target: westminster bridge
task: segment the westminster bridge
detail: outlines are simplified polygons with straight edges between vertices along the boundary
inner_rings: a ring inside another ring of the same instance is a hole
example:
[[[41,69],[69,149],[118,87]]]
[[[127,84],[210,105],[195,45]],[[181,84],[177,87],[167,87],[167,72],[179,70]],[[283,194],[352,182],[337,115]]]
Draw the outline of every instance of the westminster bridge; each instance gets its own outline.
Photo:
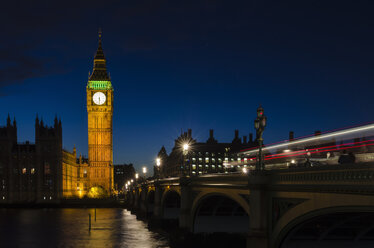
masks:
[[[270,247],[317,247],[373,247],[374,241],[374,162],[303,168],[276,169],[261,171],[252,171],[248,174],[213,174],[194,177],[167,178],[149,181],[132,187],[127,193],[126,198],[128,207],[139,216],[145,216],[149,219],[164,221],[174,220],[181,229],[194,233],[241,233],[247,235],[247,247],[265,248]]]

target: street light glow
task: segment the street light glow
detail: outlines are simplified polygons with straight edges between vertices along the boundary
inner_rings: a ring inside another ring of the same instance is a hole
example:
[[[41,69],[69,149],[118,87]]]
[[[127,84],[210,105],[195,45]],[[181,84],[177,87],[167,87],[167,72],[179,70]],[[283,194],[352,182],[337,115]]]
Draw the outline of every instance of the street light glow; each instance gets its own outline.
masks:
[[[142,170],[145,175],[147,172],[147,167],[143,167]]]
[[[135,175],[136,180],[137,179],[139,178],[139,174],[137,172]]]
[[[161,160],[162,159],[158,158],[156,160],[156,165],[159,166],[161,165]]]
[[[189,147],[189,146],[186,142],[183,146],[183,150],[186,151],[188,151]]]

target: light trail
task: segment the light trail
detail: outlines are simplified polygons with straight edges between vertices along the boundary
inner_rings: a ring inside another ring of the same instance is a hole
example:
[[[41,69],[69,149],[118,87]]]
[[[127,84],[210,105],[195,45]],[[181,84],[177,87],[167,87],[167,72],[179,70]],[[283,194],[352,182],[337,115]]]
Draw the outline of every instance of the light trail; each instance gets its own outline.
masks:
[[[373,124],[374,126],[374,122],[368,122],[357,125],[353,125],[341,128],[334,129],[321,132],[320,136],[334,132],[342,130],[351,129],[356,127],[360,127],[365,125],[369,125]],[[314,134],[308,134],[310,135],[306,135],[294,138],[291,142],[295,141],[309,137],[313,137],[316,135]],[[288,143],[290,142],[287,138],[286,140],[284,140],[268,144],[265,145],[270,146],[272,146],[277,144],[281,144]],[[241,153],[248,152],[259,148],[257,147],[251,147],[253,148],[244,149],[240,151]]]
[[[287,154],[291,155],[295,153],[298,153],[306,151],[307,152],[311,152],[315,150],[323,150],[328,148],[337,147],[344,147],[350,145],[356,145],[364,143],[373,142],[374,142],[374,140],[364,140],[366,141],[354,142],[346,143],[342,144],[327,146],[323,147],[311,148],[302,149],[302,150],[286,152],[282,153],[266,155],[265,158],[274,156]],[[346,149],[348,149],[347,147]]]
[[[374,124],[369,124],[371,125],[367,125],[346,130],[338,131],[330,133],[324,134],[319,135],[308,138],[297,140],[281,144],[270,146],[265,147],[262,149],[267,150],[279,148],[286,147],[294,145],[313,141],[323,139],[340,136],[343,135],[351,134],[364,131],[370,130],[374,130]],[[259,148],[254,150],[246,151],[237,153],[240,155],[249,155],[249,154],[258,152]]]
[[[333,146],[329,146],[321,148],[307,149],[292,152],[295,154],[292,154],[280,156],[279,155],[285,154],[287,153],[282,153],[269,155],[265,156],[264,160],[267,161],[275,159],[286,158],[308,155],[308,153],[311,154],[321,153],[326,152],[337,151],[355,148],[363,147],[374,146],[374,142],[374,140],[367,140],[369,141],[365,141],[353,143],[347,143]],[[245,162],[249,164],[254,163],[258,160],[257,159],[256,157],[250,157],[252,158],[248,158],[247,162]],[[353,146],[348,146],[346,145],[351,145],[349,144],[356,144]],[[332,148],[337,147],[333,149],[326,149],[328,148]],[[363,143],[367,143],[368,144],[361,144]],[[368,143],[369,142],[373,142],[373,143]],[[233,165],[235,164],[230,164]]]
[[[371,144],[364,144],[355,146],[347,147],[341,147],[333,149],[329,149],[321,151],[317,151],[311,152],[309,153],[312,154],[324,152],[336,151],[341,150],[348,149],[357,148],[365,146],[370,146],[374,145],[374,143],[369,143]],[[265,160],[277,159],[278,158],[295,157],[300,155],[304,155],[308,154],[309,151],[300,154],[292,155],[281,156],[268,158],[265,158]]]

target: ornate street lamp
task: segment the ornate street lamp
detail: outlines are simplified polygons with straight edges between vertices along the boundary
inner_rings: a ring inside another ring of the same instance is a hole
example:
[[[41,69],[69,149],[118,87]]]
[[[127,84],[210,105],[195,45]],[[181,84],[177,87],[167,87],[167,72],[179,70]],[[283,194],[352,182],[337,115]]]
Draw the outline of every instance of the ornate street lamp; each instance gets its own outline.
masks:
[[[160,176],[160,170],[161,162],[161,158],[157,158],[156,160],[157,174],[157,180]]]
[[[186,142],[183,146],[183,149],[184,155],[187,155],[189,147],[189,146]]]
[[[257,110],[257,117],[254,122],[254,124],[256,131],[256,140],[258,141],[259,147],[258,157],[256,165],[256,170],[264,170],[263,156],[262,151],[263,141],[263,137],[262,137],[264,130],[266,126],[267,119],[265,115],[264,114],[264,109],[260,106]]]
[[[183,174],[185,177],[186,173],[186,160],[187,160],[186,156],[188,155],[189,145],[190,144],[187,143],[183,144],[183,168],[184,166],[183,170]]]
[[[142,170],[142,171],[144,175],[144,179],[146,180],[147,167],[143,167]]]
[[[137,173],[135,173],[135,181],[134,179],[135,182],[136,187],[138,183],[139,174]]]

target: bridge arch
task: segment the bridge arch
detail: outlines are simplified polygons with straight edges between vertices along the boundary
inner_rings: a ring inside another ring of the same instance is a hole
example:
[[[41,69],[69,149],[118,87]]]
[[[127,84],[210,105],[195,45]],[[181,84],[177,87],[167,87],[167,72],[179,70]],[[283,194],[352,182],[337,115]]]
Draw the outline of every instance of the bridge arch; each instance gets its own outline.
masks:
[[[175,190],[168,190],[163,193],[161,200],[162,219],[164,220],[173,221],[174,224],[178,224],[179,220],[180,211],[181,203],[181,197],[180,192],[179,192]]]
[[[168,220],[177,220],[179,219],[181,203],[181,197],[179,192],[174,190],[168,190],[163,194],[161,203],[162,209],[162,213],[163,219]]]
[[[153,215],[155,202],[155,191],[153,190],[151,190],[147,192],[146,197],[146,202],[147,216],[149,216]]]
[[[131,190],[127,195],[127,201],[130,206],[134,205],[135,197],[135,192],[134,194]]]
[[[309,199],[286,212],[278,221],[274,227],[271,237],[271,247],[277,248],[292,247],[291,240],[301,233],[309,226],[309,228],[314,225],[316,227],[321,225],[317,222],[326,223],[327,222],[332,223],[329,230],[327,230],[317,239],[321,241],[334,227],[339,228],[339,223],[343,224],[348,223],[356,218],[361,218],[362,215],[367,215],[369,219],[372,218],[374,226],[374,198],[369,196],[331,194],[328,201],[326,201],[326,194],[314,193],[305,198]],[[326,246],[324,246],[320,242],[318,248],[319,247],[332,247],[331,243]],[[339,247],[343,248],[342,244],[339,243]],[[351,244],[345,247],[353,247]],[[331,222],[336,219],[336,223]],[[354,247],[360,247],[355,245]]]
[[[221,193],[210,193],[206,194],[203,194],[194,201],[191,213],[191,220],[192,222],[191,226],[194,233],[213,233],[217,232],[234,233],[247,233],[249,226],[249,209],[248,204],[245,204],[244,199],[241,199],[240,196],[234,195],[229,195]]]
[[[330,214],[320,214],[317,216],[304,220],[292,228],[284,237],[279,246],[280,248],[307,247],[316,247],[317,243],[319,248],[324,248],[337,247],[341,248],[360,247],[374,247],[374,212],[359,211],[347,212],[345,211],[339,212],[335,208]]]

